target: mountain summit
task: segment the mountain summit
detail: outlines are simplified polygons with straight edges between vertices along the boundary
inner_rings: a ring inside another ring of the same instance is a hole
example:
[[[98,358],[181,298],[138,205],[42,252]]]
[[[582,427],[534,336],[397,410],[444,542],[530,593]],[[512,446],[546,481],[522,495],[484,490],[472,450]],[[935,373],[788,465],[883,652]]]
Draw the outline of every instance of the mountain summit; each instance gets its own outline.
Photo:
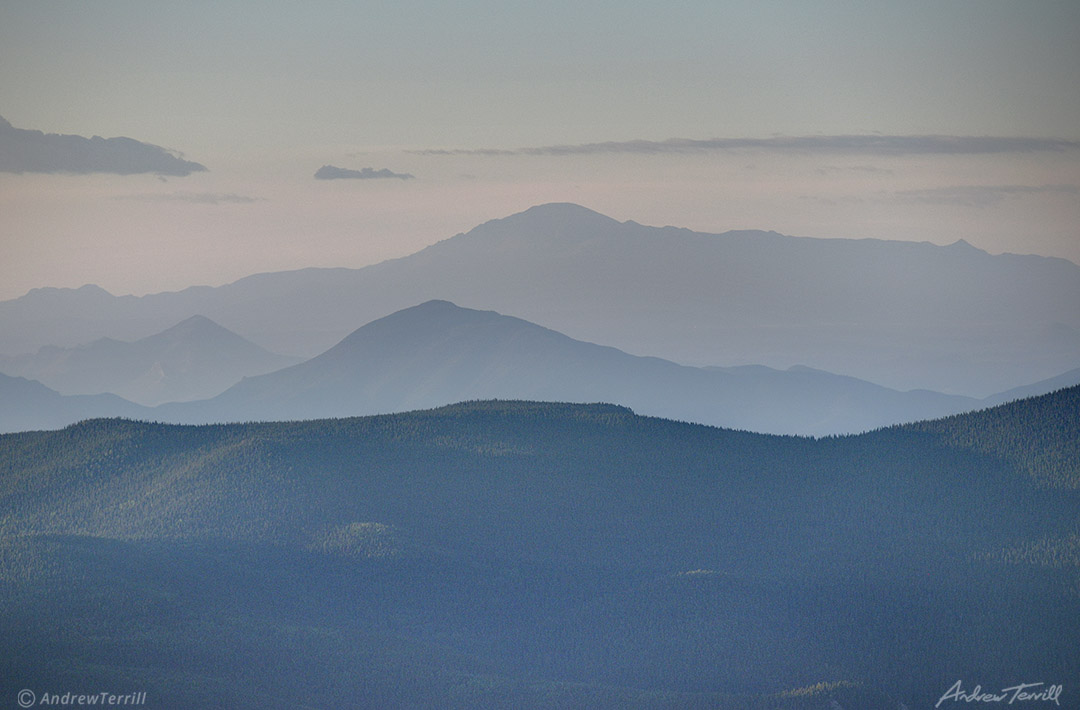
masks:
[[[509,233],[522,240],[536,240],[549,243],[579,240],[584,237],[612,233],[621,227],[622,223],[588,208],[572,203],[549,203],[530,208],[522,212],[503,218],[490,221],[469,232],[473,239],[480,239],[489,233],[498,239],[503,241]]]

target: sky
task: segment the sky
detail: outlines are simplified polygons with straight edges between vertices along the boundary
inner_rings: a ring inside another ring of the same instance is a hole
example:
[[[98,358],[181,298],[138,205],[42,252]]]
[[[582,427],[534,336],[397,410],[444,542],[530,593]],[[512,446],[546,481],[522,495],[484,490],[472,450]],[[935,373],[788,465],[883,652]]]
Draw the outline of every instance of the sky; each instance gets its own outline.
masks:
[[[992,253],[1029,253],[1080,260],[1080,3],[1071,0],[947,0],[892,2],[732,2],[701,0],[562,2],[293,2],[225,0],[183,2],[0,0],[0,138],[0,299],[16,298],[34,287],[97,284],[116,294],[142,294],[232,281],[252,273],[316,266],[357,267],[408,254],[484,222],[548,202],[576,202],[620,220],[701,230],[762,229],[802,236],[915,240],[947,244],[963,239]]]

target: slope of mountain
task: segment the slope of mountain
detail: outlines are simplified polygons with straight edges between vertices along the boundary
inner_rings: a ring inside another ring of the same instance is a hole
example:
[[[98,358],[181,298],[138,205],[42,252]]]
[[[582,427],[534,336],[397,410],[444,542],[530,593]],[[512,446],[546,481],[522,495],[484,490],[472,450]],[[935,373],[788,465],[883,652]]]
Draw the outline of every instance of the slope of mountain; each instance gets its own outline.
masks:
[[[1037,396],[1080,384],[1080,367],[1056,376],[1035,383],[1014,388],[991,396],[984,399],[984,403],[988,406],[1000,404],[1015,400]]]
[[[942,445],[975,452],[1007,462],[1018,471],[1028,475],[1033,482],[1040,486],[1059,489],[1080,490],[1080,437],[1076,436],[1076,423],[1080,415],[1080,387],[1074,386],[1045,395],[1013,401],[1009,404],[942,419],[905,425],[901,430],[934,434]]]
[[[0,356],[0,372],[36,380],[63,394],[87,394],[112,393],[146,406],[152,406],[165,402],[204,399],[218,394],[245,376],[265,373],[296,363],[298,359],[273,354],[202,316],[193,316],[162,332],[133,342],[121,342],[107,337],[76,348],[43,347],[34,355]]]
[[[157,408],[155,419],[185,423],[307,419],[398,412],[478,399],[518,399],[577,402],[610,402],[627,406],[641,414],[767,433],[818,435],[858,432],[896,423],[945,415],[977,407],[977,400],[928,392],[898,392],[866,382],[803,368],[781,371],[761,367],[695,369],[655,358],[636,357],[612,348],[579,341],[529,322],[491,312],[461,308],[447,301],[431,301],[396,313],[362,327],[322,355],[292,367],[243,381],[211,401]]]
[[[69,344],[99,337],[141,337],[198,312],[276,351],[314,356],[372,319],[429,299],[447,299],[464,306],[509,312],[585,341],[606,343],[623,350],[698,365],[754,363],[783,368],[798,364],[846,374],[902,390],[921,388],[981,397],[1075,368],[1080,347],[1080,267],[1065,260],[1007,254],[992,256],[961,241],[944,248],[926,243],[788,237],[770,232],[739,231],[716,235],[618,222],[577,205],[542,205],[504,219],[491,221],[412,255],[361,269],[313,269],[252,276],[218,288],[203,287],[141,297],[113,297],[92,287],[76,290],[41,289],[0,305],[0,351],[21,352],[51,343]]]
[[[146,692],[156,708],[253,708],[330,707],[862,708],[930,707],[957,682],[991,691],[1028,681],[1064,685],[1061,706],[1076,705],[1080,625],[1075,624],[1080,575],[1076,522],[1080,429],[1080,387],[978,413],[857,436],[819,440],[749,434],[641,417],[615,406],[481,402],[410,414],[315,422],[189,427],[101,420],[61,430],[0,436],[0,695],[84,687]],[[1046,467],[1037,478],[1025,467],[1034,459]]]
[[[100,417],[114,417],[147,418],[153,411],[111,394],[64,396],[35,381],[0,374],[0,433],[45,429],[57,429],[85,419]]]

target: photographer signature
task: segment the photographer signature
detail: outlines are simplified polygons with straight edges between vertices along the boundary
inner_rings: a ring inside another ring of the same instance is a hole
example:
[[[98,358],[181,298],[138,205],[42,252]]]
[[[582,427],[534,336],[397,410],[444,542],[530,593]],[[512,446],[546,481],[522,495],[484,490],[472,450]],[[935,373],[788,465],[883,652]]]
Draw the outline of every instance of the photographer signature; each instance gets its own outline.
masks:
[[[962,681],[958,680],[936,703],[935,708],[941,706],[943,702],[950,700],[957,702],[1004,702],[1010,705],[1018,701],[1048,701],[1060,706],[1059,700],[1064,686],[1058,685],[1052,685],[1047,687],[1045,683],[1024,683],[1002,689],[999,693],[995,693],[983,691],[981,685],[976,685],[973,691],[963,692]]]

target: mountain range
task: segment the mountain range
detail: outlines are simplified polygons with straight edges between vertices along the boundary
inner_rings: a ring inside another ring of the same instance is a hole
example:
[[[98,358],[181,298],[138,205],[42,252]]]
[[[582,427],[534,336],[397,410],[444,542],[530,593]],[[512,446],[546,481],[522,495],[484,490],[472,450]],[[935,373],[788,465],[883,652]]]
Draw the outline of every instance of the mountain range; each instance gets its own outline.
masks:
[[[948,246],[895,241],[801,238],[754,230],[710,234],[617,221],[576,205],[550,204],[484,224],[411,255],[359,269],[311,269],[254,275],[226,285],[142,296],[114,296],[93,285],[77,289],[37,289],[20,298],[0,303],[0,352],[19,354],[48,345],[71,346],[105,337],[136,340],[200,313],[272,351],[310,358],[322,352],[365,323],[429,299],[444,299],[466,307],[509,313],[584,341],[604,343],[628,352],[699,366],[763,365],[783,369],[797,364],[856,377],[898,390],[924,389],[981,397],[1076,369],[1080,352],[1080,267],[1066,260],[1009,254],[991,255],[961,241]]]
[[[387,413],[429,408],[467,400],[508,399],[572,402],[607,402],[627,406],[642,414],[767,433],[822,435],[863,431],[895,423],[935,417],[978,408],[978,400],[923,391],[899,392],[854,379],[800,367],[782,371],[763,367],[693,368],[656,358],[637,357],[613,348],[583,342],[523,320],[492,312],[462,308],[445,301],[431,301],[368,323],[316,358],[270,374],[247,378],[212,400],[158,407],[153,415],[156,420],[192,423],[236,421],[313,419]]]
[[[138,699],[159,708],[733,708],[739,710],[891,710],[939,706],[956,687],[976,695],[1027,683],[1057,705],[1077,704],[1080,579],[1080,267],[1065,260],[985,253],[969,245],[802,238],[755,230],[709,234],[616,221],[576,205],[552,204],[481,225],[409,256],[360,269],[314,269],[255,275],[221,287],[118,298],[95,286],[35,290],[0,307],[0,430],[0,466],[0,693],[24,706],[80,704],[82,692]]]
[[[822,436],[851,433],[976,409],[1080,383],[1080,369],[983,400],[926,391],[900,392],[857,379],[802,367],[780,370],[759,366],[693,368],[660,359],[634,356],[610,347],[583,342],[518,318],[460,307],[445,301],[430,301],[372,321],[314,359],[265,374],[247,377],[214,398],[142,407],[112,395],[65,397],[37,383],[11,377],[0,380],[6,395],[0,399],[0,432],[61,427],[89,417],[115,416],[188,424],[344,417],[423,409],[476,399],[522,399],[567,402],[608,402],[630,407],[640,414],[764,433]],[[177,360],[175,353],[197,351],[203,367],[172,368],[182,376],[167,381],[174,387],[213,389],[237,378],[241,364],[251,368],[254,358],[239,358],[236,353],[266,357],[266,353],[204,318],[193,318],[159,335],[132,344],[105,340],[77,350],[42,349],[38,355],[60,354],[44,361],[74,364],[54,374],[67,377],[66,386],[99,393],[112,378],[128,386],[144,382],[148,362],[191,363],[193,359]],[[106,357],[110,353],[129,353],[128,359]],[[152,343],[166,343],[169,347],[148,347]]]
[[[0,435],[0,695],[106,689],[115,694],[146,692],[147,707],[176,708],[734,708],[738,710],[890,710],[931,707],[957,683],[994,693],[1024,682],[1062,688],[1061,707],[1075,707],[1080,664],[1077,616],[1080,564],[1076,514],[1080,487],[1080,387],[981,411],[849,437],[812,439],[744,433],[638,416],[616,405],[477,401],[433,410],[365,418],[191,427],[112,420],[87,421],[62,430]]]
[[[103,338],[80,347],[66,348],[47,346],[30,355],[0,357],[0,373],[38,381],[64,395],[111,393],[145,406],[153,406],[166,402],[204,399],[220,393],[246,376],[266,373],[296,363],[301,359],[271,353],[200,315],[195,315],[160,333],[132,342]]]

